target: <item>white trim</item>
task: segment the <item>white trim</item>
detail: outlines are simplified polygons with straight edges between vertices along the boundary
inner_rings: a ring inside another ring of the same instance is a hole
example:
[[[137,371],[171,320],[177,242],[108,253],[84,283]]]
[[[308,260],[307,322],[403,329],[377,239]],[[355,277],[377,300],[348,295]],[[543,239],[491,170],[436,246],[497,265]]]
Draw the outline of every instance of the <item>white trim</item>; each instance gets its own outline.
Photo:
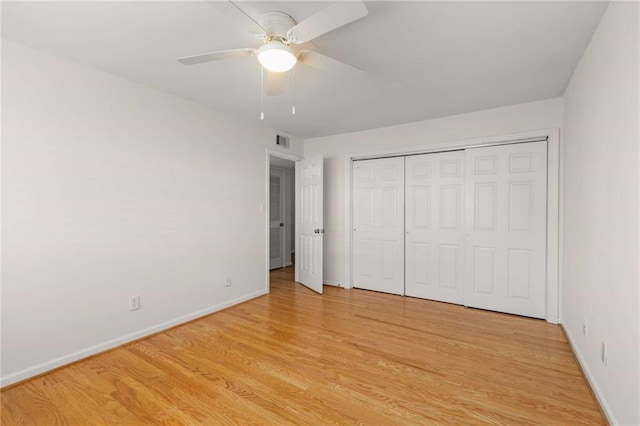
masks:
[[[265,154],[266,155],[265,159],[266,163],[265,170],[265,198],[261,205],[261,214],[264,214],[265,222],[265,277],[264,275],[265,291],[268,293],[270,289],[270,283],[269,279],[270,275],[269,242],[270,220],[269,215],[270,187],[270,156],[276,157],[292,161],[298,161],[302,159],[302,157],[295,155],[267,148]]]
[[[564,144],[559,143],[558,152],[558,167],[559,171],[558,182],[558,231],[557,229],[558,235],[558,323],[562,323],[563,313],[563,279],[564,275],[563,271],[564,255],[564,229],[563,231],[564,222]],[[561,133],[558,132],[559,141]]]
[[[559,285],[560,281],[559,274],[559,130],[548,133],[547,150],[547,251],[546,265],[547,269],[546,310],[546,321],[553,324],[557,324],[559,320],[560,292]]]
[[[349,155],[345,160],[345,174],[347,182],[345,193],[345,215],[346,213],[345,221],[346,225],[345,244],[346,261],[344,264],[344,272],[343,285],[346,290],[352,288],[352,228],[353,230],[352,221],[352,212],[351,205],[352,201],[351,197],[352,185],[352,159]]]
[[[131,342],[205,316],[252,299],[269,293],[263,289],[235,299],[200,310],[148,328],[113,339],[55,359],[38,364],[0,378],[0,388],[18,382],[22,381],[74,362],[118,347]]]
[[[351,160],[360,160],[399,156],[403,156],[421,154],[472,148],[495,145],[519,143],[538,141],[542,140],[553,132],[558,132],[558,129],[540,130],[544,133],[535,132],[530,132],[473,139],[436,144],[432,144],[393,149],[389,149],[381,150],[366,154],[358,154],[350,155]]]
[[[296,155],[280,151],[267,148],[266,151],[267,159],[268,161],[270,156],[278,157],[284,159],[296,162],[297,161],[299,161],[303,159],[303,157]],[[267,164],[269,164],[269,161],[268,162]]]
[[[588,383],[592,390],[606,418],[607,422],[611,425],[615,425],[619,424],[616,420],[614,415],[605,398],[582,356],[568,328],[563,323],[561,325],[568,340],[569,345],[576,359],[586,378]]]
[[[398,148],[392,148],[366,153],[355,153],[346,155],[345,168],[347,178],[345,183],[346,205],[346,242],[344,288],[352,288],[352,198],[352,161],[357,160],[395,156],[418,154],[501,144],[523,142],[546,138],[548,142],[548,160],[547,201],[548,211],[547,240],[547,303],[546,321],[557,325],[560,316],[561,296],[562,292],[559,261],[560,257],[561,237],[559,232],[561,212],[560,207],[561,203],[559,182],[560,178],[560,163],[559,156],[560,150],[559,129],[554,128],[511,134],[494,136],[435,144]]]

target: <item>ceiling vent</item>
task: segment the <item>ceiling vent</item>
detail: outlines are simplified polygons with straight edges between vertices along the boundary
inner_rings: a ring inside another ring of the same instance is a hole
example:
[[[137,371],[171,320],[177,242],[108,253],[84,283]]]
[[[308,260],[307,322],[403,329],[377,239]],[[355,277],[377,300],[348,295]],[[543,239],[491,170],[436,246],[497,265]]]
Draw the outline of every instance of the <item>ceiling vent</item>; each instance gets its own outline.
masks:
[[[289,143],[290,142],[289,137],[281,135],[276,135],[276,145],[289,149]]]

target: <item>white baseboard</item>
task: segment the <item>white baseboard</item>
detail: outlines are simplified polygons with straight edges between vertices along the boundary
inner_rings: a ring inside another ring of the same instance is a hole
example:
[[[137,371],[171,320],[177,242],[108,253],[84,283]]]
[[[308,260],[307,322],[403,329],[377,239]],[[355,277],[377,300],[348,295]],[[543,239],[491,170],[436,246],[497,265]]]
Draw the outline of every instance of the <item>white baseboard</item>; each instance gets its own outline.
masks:
[[[324,279],[323,284],[328,285],[339,287],[343,287],[341,283],[336,280],[325,280]]]
[[[605,415],[607,422],[611,425],[616,425],[620,424],[616,420],[606,400],[584,360],[577,346],[573,337],[565,324],[561,324],[567,338],[570,346],[592,390]]]
[[[105,342],[49,361],[32,366],[0,378],[0,388],[34,377],[63,366],[80,360],[109,350],[136,340],[165,330],[238,304],[269,293],[267,289],[263,289],[244,296],[216,305],[185,315],[163,323],[132,333]]]

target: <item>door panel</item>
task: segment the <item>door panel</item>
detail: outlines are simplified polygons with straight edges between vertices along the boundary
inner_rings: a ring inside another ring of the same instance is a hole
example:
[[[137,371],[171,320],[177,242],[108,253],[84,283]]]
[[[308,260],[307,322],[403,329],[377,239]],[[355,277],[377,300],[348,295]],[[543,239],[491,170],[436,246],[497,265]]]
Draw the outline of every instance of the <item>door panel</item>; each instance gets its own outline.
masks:
[[[296,255],[295,272],[295,280],[300,283],[319,293],[323,293],[323,237],[324,233],[323,224],[323,161],[321,157],[296,162],[295,169],[296,176],[295,183],[296,198],[295,221],[296,225],[295,230],[295,251]]]
[[[459,271],[459,266],[462,260],[461,257],[461,247],[458,245],[454,245],[442,244],[440,247],[440,263],[439,267],[440,273],[440,285],[447,288],[454,289],[459,285],[461,276],[461,271]]]
[[[353,199],[355,200],[353,214],[353,287],[386,292],[396,294],[404,294],[404,170],[404,158],[388,158],[353,162]]]
[[[406,157],[406,250],[408,254],[406,261],[406,294],[410,296],[461,304],[463,300],[463,262],[464,232],[463,227],[464,155],[462,151],[418,155]]]
[[[495,288],[494,271],[497,269],[495,263],[495,247],[483,247],[477,246],[473,248],[473,269],[474,273],[473,275],[474,289],[475,293],[494,294]],[[472,306],[468,302],[465,298],[467,305]]]
[[[544,318],[546,313],[546,191],[547,185],[546,142],[533,142],[528,143],[469,149],[465,151],[466,163],[466,215],[467,229],[465,271],[466,278],[465,304],[469,306],[540,318]]]
[[[411,271],[407,271],[407,276],[411,276],[414,283],[423,285],[427,285],[431,284],[429,277],[431,258],[431,246],[429,243],[421,242],[415,242],[408,243],[407,253],[409,258],[407,262],[407,269],[411,268]]]

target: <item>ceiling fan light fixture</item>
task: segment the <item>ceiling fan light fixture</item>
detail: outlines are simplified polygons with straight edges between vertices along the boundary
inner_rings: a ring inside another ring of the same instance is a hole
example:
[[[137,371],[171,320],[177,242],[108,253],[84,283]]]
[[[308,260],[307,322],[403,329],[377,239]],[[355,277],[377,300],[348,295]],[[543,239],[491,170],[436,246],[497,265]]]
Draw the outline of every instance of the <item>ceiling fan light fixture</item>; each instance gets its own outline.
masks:
[[[258,60],[263,67],[272,72],[285,72],[294,67],[297,62],[297,58],[295,52],[288,46],[278,41],[266,44],[259,48],[256,54]]]

